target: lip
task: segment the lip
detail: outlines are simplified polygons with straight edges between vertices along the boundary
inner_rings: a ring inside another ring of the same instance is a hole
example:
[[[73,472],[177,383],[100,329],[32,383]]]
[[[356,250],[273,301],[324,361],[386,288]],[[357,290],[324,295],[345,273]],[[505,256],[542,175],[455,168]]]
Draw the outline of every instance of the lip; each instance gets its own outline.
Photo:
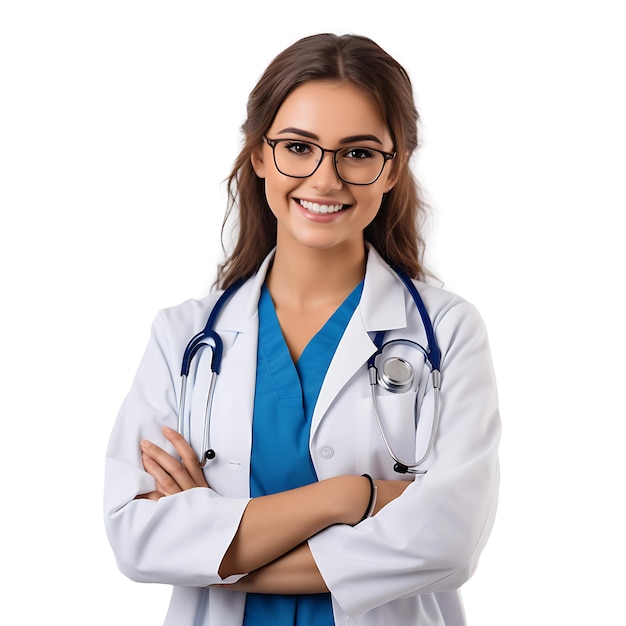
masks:
[[[292,198],[298,209],[304,216],[310,220],[318,222],[325,222],[332,221],[340,217],[347,210],[353,205],[346,204],[336,201],[332,201],[320,199],[300,198]],[[329,207],[325,213],[323,208],[321,211],[314,210],[312,205],[316,205],[316,208],[324,207]],[[338,205],[342,207],[337,211]],[[308,209],[306,205],[309,205]]]

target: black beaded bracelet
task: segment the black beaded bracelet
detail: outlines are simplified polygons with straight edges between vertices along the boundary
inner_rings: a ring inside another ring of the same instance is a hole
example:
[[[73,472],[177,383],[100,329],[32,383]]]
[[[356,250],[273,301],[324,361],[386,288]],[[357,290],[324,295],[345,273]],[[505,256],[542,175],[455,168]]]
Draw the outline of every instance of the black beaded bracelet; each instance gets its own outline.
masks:
[[[371,476],[367,473],[361,475],[367,478],[370,484],[370,496],[368,504],[364,515],[359,522],[359,523],[363,521],[371,516],[375,508],[377,497],[377,486],[375,482]]]

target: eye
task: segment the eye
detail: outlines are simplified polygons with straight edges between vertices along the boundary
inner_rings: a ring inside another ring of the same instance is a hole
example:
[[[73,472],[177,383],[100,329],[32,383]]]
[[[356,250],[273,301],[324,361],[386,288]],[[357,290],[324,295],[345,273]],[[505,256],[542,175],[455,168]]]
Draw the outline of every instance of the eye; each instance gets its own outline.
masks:
[[[375,151],[365,148],[360,148],[356,147],[354,148],[348,148],[343,151],[342,156],[344,158],[358,160],[375,158],[377,154]]]
[[[292,140],[287,140],[289,141],[281,142],[285,150],[291,154],[296,155],[307,155],[312,151],[312,147],[309,143],[305,142]]]

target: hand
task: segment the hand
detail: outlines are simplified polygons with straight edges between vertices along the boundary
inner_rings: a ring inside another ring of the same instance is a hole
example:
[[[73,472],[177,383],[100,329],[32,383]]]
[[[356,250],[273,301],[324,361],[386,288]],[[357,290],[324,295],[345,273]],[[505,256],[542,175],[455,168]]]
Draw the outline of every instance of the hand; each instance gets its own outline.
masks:
[[[183,437],[174,430],[166,426],[162,430],[164,436],[173,446],[181,460],[175,458],[158,446],[146,440],[141,441],[142,460],[145,471],[155,479],[157,491],[146,494],[141,494],[138,498],[156,499],[196,487],[209,488],[194,451]]]

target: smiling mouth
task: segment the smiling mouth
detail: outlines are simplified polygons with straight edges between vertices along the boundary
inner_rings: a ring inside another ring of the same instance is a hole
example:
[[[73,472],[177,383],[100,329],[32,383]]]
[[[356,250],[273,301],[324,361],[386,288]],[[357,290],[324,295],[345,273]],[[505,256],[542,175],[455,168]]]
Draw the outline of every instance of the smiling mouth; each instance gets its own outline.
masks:
[[[302,207],[311,212],[317,214],[329,214],[336,213],[344,209],[349,207],[351,205],[337,204],[320,204],[300,199],[296,200]]]

